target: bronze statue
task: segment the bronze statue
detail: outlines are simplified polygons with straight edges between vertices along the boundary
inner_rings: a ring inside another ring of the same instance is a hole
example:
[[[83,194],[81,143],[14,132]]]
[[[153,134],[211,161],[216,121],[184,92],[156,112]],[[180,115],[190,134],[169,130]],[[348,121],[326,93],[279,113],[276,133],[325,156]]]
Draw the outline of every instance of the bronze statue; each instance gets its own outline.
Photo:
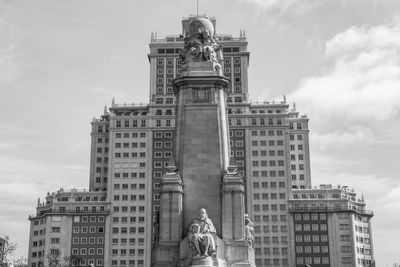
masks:
[[[190,246],[195,248],[198,256],[211,256],[216,249],[215,242],[213,235],[216,234],[216,230],[211,220],[209,219],[205,209],[201,208],[198,217],[193,221],[189,228],[188,237],[189,242]]]

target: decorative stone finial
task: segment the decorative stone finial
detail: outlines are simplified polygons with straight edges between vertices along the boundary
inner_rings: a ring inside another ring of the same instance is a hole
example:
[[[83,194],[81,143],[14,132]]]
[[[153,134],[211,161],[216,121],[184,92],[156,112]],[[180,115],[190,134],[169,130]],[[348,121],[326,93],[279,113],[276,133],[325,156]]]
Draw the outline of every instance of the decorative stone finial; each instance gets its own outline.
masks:
[[[237,168],[236,163],[234,156],[230,156],[228,168],[227,166],[227,172],[230,173],[235,173],[237,172]]]
[[[177,170],[175,162],[174,157],[170,157],[169,162],[168,160],[167,172],[172,173],[176,172],[176,168]]]

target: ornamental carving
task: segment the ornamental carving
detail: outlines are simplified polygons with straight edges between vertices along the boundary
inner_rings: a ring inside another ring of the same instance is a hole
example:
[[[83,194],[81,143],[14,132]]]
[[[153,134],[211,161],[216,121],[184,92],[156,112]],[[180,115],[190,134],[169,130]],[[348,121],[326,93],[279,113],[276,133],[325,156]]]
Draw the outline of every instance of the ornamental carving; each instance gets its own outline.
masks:
[[[210,88],[195,88],[197,89],[193,89],[193,102],[196,103],[209,103],[211,102],[210,98],[211,92]]]

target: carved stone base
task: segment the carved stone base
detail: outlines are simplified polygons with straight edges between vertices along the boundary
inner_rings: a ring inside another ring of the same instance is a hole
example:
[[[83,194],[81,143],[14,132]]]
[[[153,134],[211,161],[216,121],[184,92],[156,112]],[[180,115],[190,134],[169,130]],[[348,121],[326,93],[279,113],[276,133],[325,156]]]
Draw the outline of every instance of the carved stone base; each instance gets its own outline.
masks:
[[[207,256],[193,256],[192,259],[191,266],[201,267],[205,266],[204,267],[208,266],[212,267],[213,265],[213,261],[211,257]]]
[[[181,76],[222,76],[222,72],[221,65],[217,63],[209,61],[205,61],[203,62],[190,62],[182,66],[182,71],[183,69]]]
[[[199,256],[195,256],[195,252],[193,248],[189,247],[189,243],[186,236],[180,243],[180,259],[177,265],[179,267],[187,267],[191,266],[196,267],[208,266],[219,267],[227,267],[225,259],[225,242],[221,239],[215,235],[216,249],[216,253],[212,255],[212,257]],[[211,261],[211,265],[204,265],[210,263],[208,262]],[[204,258],[204,261],[200,260]],[[202,265],[198,265],[201,263]]]

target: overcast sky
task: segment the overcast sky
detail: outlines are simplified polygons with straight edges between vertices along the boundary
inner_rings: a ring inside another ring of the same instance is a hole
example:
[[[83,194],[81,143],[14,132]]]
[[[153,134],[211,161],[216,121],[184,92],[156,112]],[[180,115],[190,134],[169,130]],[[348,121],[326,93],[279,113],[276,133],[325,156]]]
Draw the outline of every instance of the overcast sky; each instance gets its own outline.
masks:
[[[374,210],[373,227],[376,259],[380,267],[400,261],[400,70],[400,0],[199,0],[200,12],[217,18],[217,33],[230,33],[238,37],[240,30],[245,28],[250,50],[249,85],[250,98],[257,100],[280,99],[285,93],[289,102],[296,102],[299,111],[310,117],[310,133],[312,180],[314,185],[325,183],[348,185],[364,195],[369,209]],[[19,244],[15,257],[27,256],[29,229],[28,215],[35,212],[37,198],[60,188],[87,188],[89,175],[90,121],[101,114],[105,105],[110,105],[112,96],[116,96],[116,102],[147,102],[149,83],[148,45],[151,31],[157,31],[158,37],[181,32],[181,18],[196,13],[196,0],[79,0],[0,0],[0,176],[0,234],[9,236]]]

